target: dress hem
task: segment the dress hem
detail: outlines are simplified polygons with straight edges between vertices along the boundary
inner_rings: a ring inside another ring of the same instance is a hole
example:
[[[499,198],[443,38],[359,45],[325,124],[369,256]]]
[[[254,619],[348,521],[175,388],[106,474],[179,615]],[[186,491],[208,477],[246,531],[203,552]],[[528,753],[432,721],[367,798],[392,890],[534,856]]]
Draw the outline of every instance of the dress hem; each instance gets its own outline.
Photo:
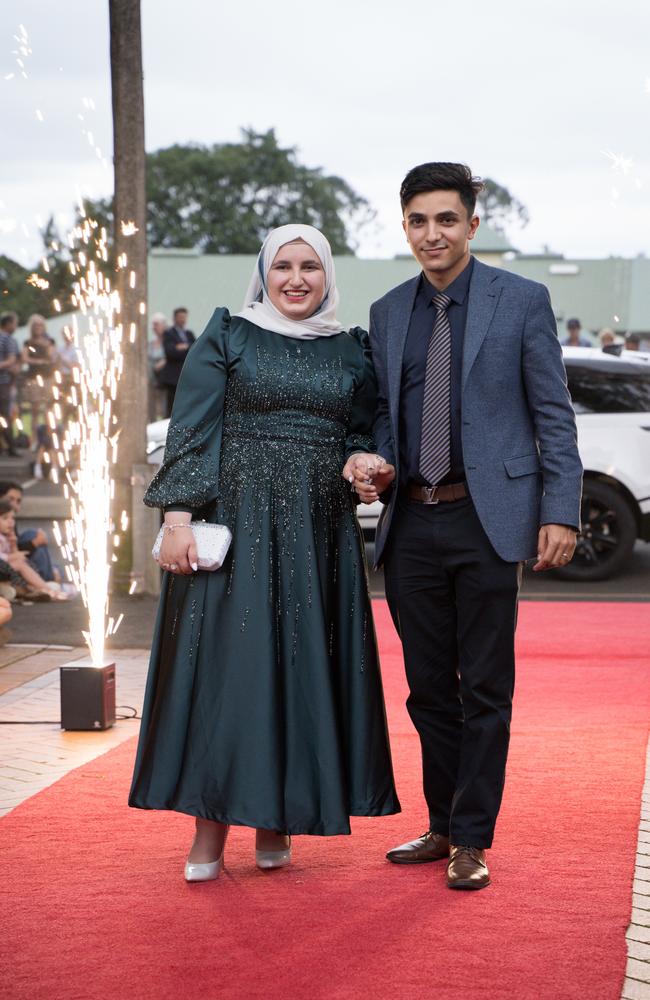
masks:
[[[255,829],[269,829],[279,831],[288,835],[334,836],[351,834],[350,824],[323,824],[307,828],[303,826],[295,825],[288,826],[283,822],[274,823],[266,820],[262,823],[249,818],[245,819],[232,817],[178,804],[170,805],[146,805],[129,799],[129,807],[146,810],[171,811],[233,826],[249,827]],[[397,803],[376,808],[360,807],[350,809],[349,816],[373,818],[384,816],[395,815],[401,812],[401,806]]]

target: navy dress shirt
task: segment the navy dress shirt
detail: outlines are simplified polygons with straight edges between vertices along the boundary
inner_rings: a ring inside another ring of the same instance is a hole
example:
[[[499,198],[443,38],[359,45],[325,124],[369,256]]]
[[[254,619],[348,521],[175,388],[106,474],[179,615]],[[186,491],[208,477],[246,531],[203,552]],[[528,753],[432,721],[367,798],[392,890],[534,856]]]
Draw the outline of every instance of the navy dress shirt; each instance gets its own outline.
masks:
[[[403,357],[400,399],[399,427],[400,447],[400,484],[431,485],[420,475],[419,468],[423,400],[427,353],[436,315],[432,300],[438,291],[422,273],[411,316]],[[472,256],[464,269],[443,292],[452,299],[447,311],[451,330],[450,419],[450,472],[439,482],[443,484],[464,482],[465,477],[461,435],[461,385],[463,346],[467,315],[468,295],[474,260]]]

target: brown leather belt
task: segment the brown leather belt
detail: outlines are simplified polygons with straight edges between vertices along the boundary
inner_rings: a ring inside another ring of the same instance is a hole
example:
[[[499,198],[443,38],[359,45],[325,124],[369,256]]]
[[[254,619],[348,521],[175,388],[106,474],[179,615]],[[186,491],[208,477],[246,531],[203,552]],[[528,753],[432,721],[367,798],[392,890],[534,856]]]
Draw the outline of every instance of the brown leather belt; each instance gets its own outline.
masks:
[[[469,495],[465,483],[455,483],[436,487],[430,487],[420,486],[413,484],[408,484],[406,490],[407,496],[412,500],[427,504],[436,504],[439,502],[448,502],[461,499]]]

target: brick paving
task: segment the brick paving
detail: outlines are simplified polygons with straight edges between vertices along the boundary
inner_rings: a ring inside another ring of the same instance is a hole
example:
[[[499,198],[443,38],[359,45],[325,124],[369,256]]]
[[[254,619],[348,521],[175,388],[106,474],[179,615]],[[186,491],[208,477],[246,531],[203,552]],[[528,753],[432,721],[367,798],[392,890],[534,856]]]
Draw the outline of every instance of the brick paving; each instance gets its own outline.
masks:
[[[87,657],[86,648],[18,647],[4,646],[1,658],[7,665],[0,668],[0,715],[1,722],[32,722],[28,725],[0,724],[0,816],[76,768],[118,745],[138,732],[139,721],[135,719],[120,720],[110,729],[99,732],[68,732],[60,729],[60,702],[59,665]],[[116,701],[118,706],[128,706],[141,712],[149,651],[137,649],[123,649],[113,653],[116,664]]]
[[[0,816],[78,767],[138,733],[139,720],[119,720],[111,729],[101,732],[67,732],[61,730],[57,721],[26,725],[0,725]],[[60,715],[59,665],[86,657],[86,648],[39,646],[32,647],[7,645],[0,652],[0,721],[58,720]],[[622,1000],[650,1000],[650,742],[646,764],[646,778],[642,796],[630,925],[627,932],[628,958]],[[141,714],[149,651],[131,648],[114,651],[111,657],[116,661],[117,705],[133,707]]]

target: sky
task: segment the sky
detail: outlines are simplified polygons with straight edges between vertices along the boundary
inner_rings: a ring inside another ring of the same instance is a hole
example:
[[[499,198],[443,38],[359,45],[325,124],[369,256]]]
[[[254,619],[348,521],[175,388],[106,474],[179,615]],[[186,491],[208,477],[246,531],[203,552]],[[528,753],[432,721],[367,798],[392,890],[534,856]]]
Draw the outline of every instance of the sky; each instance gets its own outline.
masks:
[[[155,150],[176,143],[237,141],[242,126],[261,131],[274,126],[282,145],[298,147],[301,162],[344,177],[377,210],[376,224],[360,238],[359,255],[386,258],[406,251],[397,194],[402,177],[412,165],[435,159],[465,161],[476,174],[498,180],[529,208],[530,225],[507,232],[515,247],[530,254],[546,247],[573,257],[633,256],[650,252],[650,5],[635,0],[550,0],[533,6],[517,0],[447,2],[408,0],[330,0],[325,4],[243,0],[233,5],[202,0],[142,0],[147,150]],[[108,195],[112,187],[108,0],[4,0],[0,36],[0,118],[3,136],[0,163],[0,251],[28,266],[39,258],[38,226],[52,213],[64,229],[78,197]],[[14,54],[22,43],[32,50],[26,57]]]

